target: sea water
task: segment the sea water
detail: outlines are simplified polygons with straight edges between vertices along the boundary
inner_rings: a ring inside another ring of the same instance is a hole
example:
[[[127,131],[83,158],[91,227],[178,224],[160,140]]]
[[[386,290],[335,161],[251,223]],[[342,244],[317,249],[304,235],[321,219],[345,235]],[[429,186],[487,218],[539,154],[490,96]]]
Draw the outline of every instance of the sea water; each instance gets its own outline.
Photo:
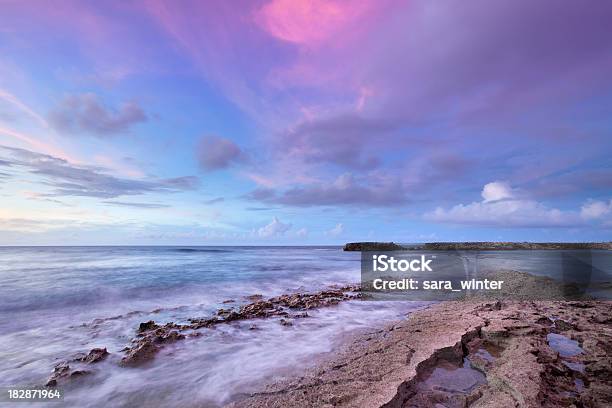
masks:
[[[119,407],[160,406],[219,406],[261,390],[266,383],[294,375],[337,349],[350,334],[368,330],[399,318],[425,304],[413,302],[381,302],[347,301],[335,306],[309,311],[310,318],[295,319],[293,326],[283,326],[275,319],[237,322],[199,330],[202,335],[177,342],[164,348],[149,364],[134,368],[120,367],[121,350],[130,343],[140,322],[149,321],[186,323],[188,318],[211,317],[218,308],[236,307],[247,302],[245,296],[260,294],[267,297],[288,293],[316,291],[335,284],[359,283],[360,253],[347,253],[336,247],[2,247],[0,253],[0,387],[43,386],[58,362],[96,347],[106,347],[111,354],[103,361],[91,366],[93,373],[64,385],[64,400],[53,406],[115,406]]]

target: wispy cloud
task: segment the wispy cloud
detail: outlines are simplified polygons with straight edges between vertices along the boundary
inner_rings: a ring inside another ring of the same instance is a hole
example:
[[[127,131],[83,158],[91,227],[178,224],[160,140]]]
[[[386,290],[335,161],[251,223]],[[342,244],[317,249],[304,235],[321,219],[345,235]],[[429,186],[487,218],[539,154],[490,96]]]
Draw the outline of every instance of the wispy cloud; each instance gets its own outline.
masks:
[[[112,201],[103,201],[104,204],[111,205],[126,207],[132,208],[145,209],[152,209],[169,208],[170,205],[155,203],[130,202]]]
[[[209,205],[217,204],[218,203],[226,201],[224,197],[217,197],[215,198],[203,201],[204,204]]]
[[[138,195],[148,193],[169,193],[196,189],[200,181],[194,176],[186,176],[174,178],[158,179],[132,179],[116,177],[106,173],[104,168],[87,166],[78,166],[59,158],[22,149],[0,146],[0,150],[9,156],[2,159],[13,166],[24,169],[31,174],[41,178],[40,183],[53,188],[47,196],[76,196],[106,198],[112,198],[129,195]]]
[[[18,98],[14,95],[4,90],[0,89],[0,99],[7,102],[26,114],[37,122],[42,126],[46,128],[48,125],[47,121],[40,115]]]

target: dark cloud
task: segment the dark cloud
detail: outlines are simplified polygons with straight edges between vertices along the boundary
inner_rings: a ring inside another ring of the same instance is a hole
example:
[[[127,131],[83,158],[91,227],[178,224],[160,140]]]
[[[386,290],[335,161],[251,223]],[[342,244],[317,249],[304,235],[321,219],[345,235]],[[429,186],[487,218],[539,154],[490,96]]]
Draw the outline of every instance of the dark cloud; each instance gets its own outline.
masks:
[[[197,158],[202,169],[206,171],[212,171],[226,168],[233,164],[246,160],[246,154],[231,140],[224,138],[211,136],[202,138],[199,143],[197,153]]]
[[[109,201],[104,201],[105,204],[126,207],[134,208],[149,209],[155,209],[166,208],[170,207],[169,205],[156,203],[129,202]]]
[[[196,176],[186,176],[177,178],[161,179],[131,179],[117,177],[107,174],[103,168],[97,167],[73,165],[65,160],[52,156],[38,153],[27,150],[0,146],[0,151],[4,151],[12,158],[4,158],[5,161],[9,161],[11,165],[26,169],[29,173],[42,177],[41,183],[54,188],[47,196],[82,196],[87,197],[112,198],[129,195],[138,195],[148,193],[168,193],[195,189],[200,182]]]
[[[99,136],[109,136],[128,131],[133,125],[148,120],[147,116],[140,106],[134,102],[123,103],[119,109],[112,109],[107,107],[101,103],[96,95],[87,93],[89,94],[73,95],[69,96],[63,99],[61,103],[53,110],[49,114],[48,121],[57,130],[61,132],[72,133],[77,133],[81,132],[93,134]]]

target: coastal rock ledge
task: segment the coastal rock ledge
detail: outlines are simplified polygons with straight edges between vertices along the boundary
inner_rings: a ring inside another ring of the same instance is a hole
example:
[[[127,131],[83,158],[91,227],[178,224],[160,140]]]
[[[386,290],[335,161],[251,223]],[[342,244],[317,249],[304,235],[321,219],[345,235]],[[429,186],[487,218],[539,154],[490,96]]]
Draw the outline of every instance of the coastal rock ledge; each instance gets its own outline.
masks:
[[[565,242],[567,243],[559,242],[540,243],[532,242],[435,242],[419,244],[400,245],[393,242],[352,242],[344,245],[343,251],[383,251],[406,250],[438,250],[442,251],[457,250],[587,250],[591,249],[598,250],[612,250],[612,242]]]
[[[611,303],[590,301],[576,302],[466,302],[445,302],[411,313],[406,320],[359,335],[331,359],[313,367],[298,377],[280,380],[245,398],[230,404],[231,408],[314,407],[449,408],[554,407],[612,407],[612,320]]]

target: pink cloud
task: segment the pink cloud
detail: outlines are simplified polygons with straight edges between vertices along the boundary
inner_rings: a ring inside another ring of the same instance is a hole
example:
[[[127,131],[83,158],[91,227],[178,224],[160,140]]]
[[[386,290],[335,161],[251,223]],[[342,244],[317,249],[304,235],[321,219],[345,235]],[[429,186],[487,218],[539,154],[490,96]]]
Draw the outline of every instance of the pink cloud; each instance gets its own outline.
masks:
[[[348,25],[358,19],[372,6],[372,2],[366,1],[355,2],[322,0],[273,0],[261,8],[256,15],[256,22],[271,35],[281,40],[307,46],[315,46],[334,37]]]

